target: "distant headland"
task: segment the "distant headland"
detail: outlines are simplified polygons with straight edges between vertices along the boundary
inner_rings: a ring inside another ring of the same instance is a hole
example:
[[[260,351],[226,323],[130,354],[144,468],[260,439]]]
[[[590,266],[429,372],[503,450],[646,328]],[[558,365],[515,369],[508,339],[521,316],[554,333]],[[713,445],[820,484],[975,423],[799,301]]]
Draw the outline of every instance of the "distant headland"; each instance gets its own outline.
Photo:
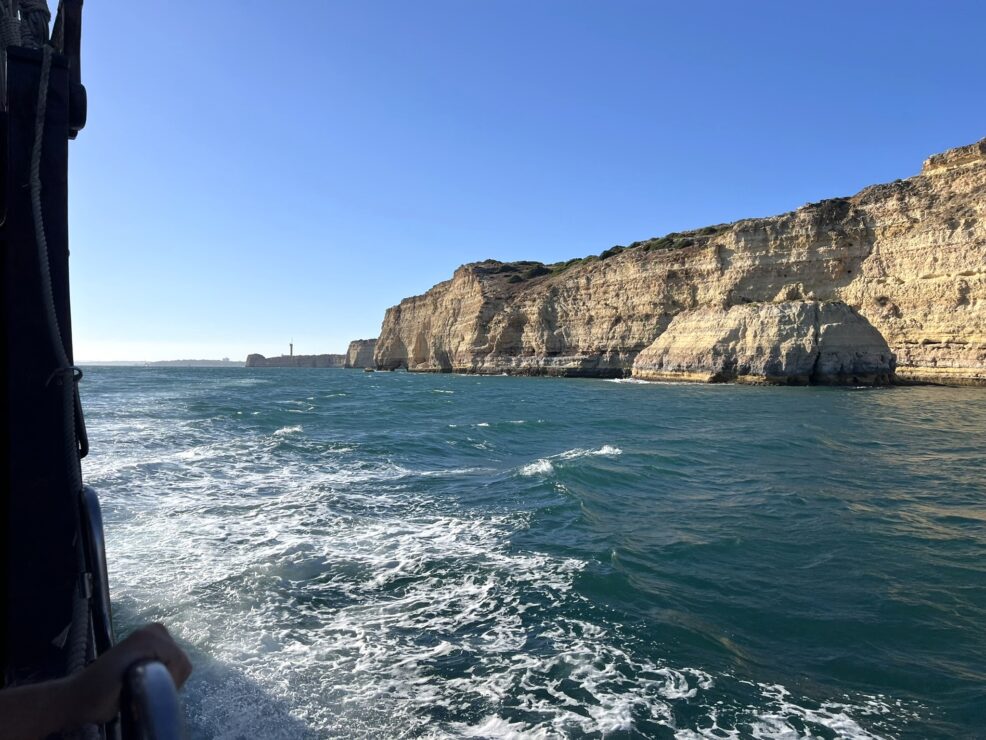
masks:
[[[351,342],[346,354],[329,354],[295,355],[293,351],[293,343],[289,345],[289,354],[272,357],[254,353],[247,356],[245,366],[249,368],[268,367],[287,368],[373,368],[376,339],[359,339]]]
[[[346,355],[339,354],[295,355],[291,354],[268,358],[261,354],[254,353],[247,356],[245,364],[247,368],[271,367],[286,368],[345,368]]]

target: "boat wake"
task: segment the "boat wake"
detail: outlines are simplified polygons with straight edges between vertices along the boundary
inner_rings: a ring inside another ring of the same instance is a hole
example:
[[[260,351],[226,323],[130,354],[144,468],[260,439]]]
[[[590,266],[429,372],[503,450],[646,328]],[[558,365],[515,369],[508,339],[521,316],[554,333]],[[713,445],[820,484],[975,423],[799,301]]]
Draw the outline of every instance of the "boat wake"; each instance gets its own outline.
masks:
[[[535,510],[510,510],[498,504],[469,504],[455,492],[505,485],[495,502],[512,495],[524,477],[547,477],[570,466],[618,465],[624,450],[612,444],[574,448],[524,464],[417,466],[408,455],[394,459],[372,434],[319,436],[314,422],[298,425],[244,421],[252,431],[176,420],[140,425],[94,414],[92,432],[112,441],[87,460],[87,475],[106,500],[108,556],[123,628],[148,620],[163,620],[198,657],[201,667],[189,685],[187,704],[194,735],[205,737],[508,737],[543,738],[620,735],[647,738],[674,730],[682,738],[839,736],[873,738],[860,721],[906,711],[881,697],[856,697],[843,703],[803,701],[781,686],[751,683],[724,673],[658,659],[619,614],[587,596],[578,586],[593,564],[589,557],[568,557],[520,544],[534,524]]]

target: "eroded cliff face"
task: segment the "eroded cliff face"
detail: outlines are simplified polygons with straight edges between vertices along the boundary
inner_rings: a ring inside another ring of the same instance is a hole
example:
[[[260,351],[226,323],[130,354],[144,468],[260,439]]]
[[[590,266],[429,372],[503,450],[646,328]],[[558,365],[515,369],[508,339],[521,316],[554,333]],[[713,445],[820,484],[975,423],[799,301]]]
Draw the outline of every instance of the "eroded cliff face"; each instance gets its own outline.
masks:
[[[653,344],[637,355],[632,376],[646,380],[791,384],[827,384],[878,385],[890,383],[894,373],[895,357],[881,334],[852,308],[841,302],[784,301],[773,303],[746,303],[725,308],[703,307],[679,313]]]
[[[986,385],[986,140],[928,158],[921,175],[868,188],[853,197],[827,200],[779,216],[746,220],[642,242],[592,258],[556,264],[483,262],[460,267],[451,279],[388,310],[374,356],[379,367],[429,371],[614,376],[629,375],[639,352],[654,344],[679,314],[701,308],[724,312],[734,306],[799,301],[844,302],[878,331],[896,357],[897,376],[904,380]]]
[[[374,353],[377,339],[362,339],[360,340],[353,340],[349,345],[346,356],[345,368],[371,368],[375,367],[374,358]]]

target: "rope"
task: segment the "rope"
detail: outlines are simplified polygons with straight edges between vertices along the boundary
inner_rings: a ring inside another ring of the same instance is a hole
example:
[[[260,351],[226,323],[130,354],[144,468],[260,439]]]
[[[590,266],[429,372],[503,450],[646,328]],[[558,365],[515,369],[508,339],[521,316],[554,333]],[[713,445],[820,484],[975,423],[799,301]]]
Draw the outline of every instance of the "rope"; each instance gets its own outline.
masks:
[[[46,0],[20,0],[20,12],[22,25],[21,29],[22,45],[29,48],[42,48],[49,40],[49,26],[51,15]]]
[[[79,443],[76,433],[81,409],[77,384],[83,373],[69,361],[58,319],[51,280],[49,254],[43,216],[41,170],[48,91],[53,49],[48,43],[42,45],[42,63],[40,73],[30,173],[31,202],[42,288],[42,296],[50,341],[57,361],[57,367],[49,377],[46,386],[57,378],[63,395],[62,404],[64,412],[65,461],[71,480],[71,499],[77,508],[81,502],[82,484]],[[80,579],[72,604],[72,616],[67,637],[66,669],[69,674],[83,670],[90,655],[90,613],[88,592],[82,590],[81,578],[84,577],[85,561],[81,536],[77,536],[75,545],[79,565]],[[86,740],[96,740],[99,732],[95,726],[87,725],[73,733],[74,737]]]
[[[21,33],[20,22],[16,17],[11,15],[6,5],[0,0],[0,45],[5,49],[10,46],[21,46]]]
[[[32,209],[41,278],[44,306],[52,347],[55,353],[59,371],[67,371],[72,367],[66,353],[56,311],[52,287],[47,242],[44,225],[41,195],[42,185],[40,175],[49,78],[52,58],[52,47],[46,44],[43,48],[43,54],[35,120],[35,131],[30,170],[30,185]]]
[[[48,378],[46,384],[57,378],[60,386],[68,390],[63,405],[65,412],[65,430],[75,430],[75,382],[69,382],[65,376],[70,373],[75,377],[77,370],[70,363],[59,324],[52,286],[48,248],[43,216],[42,201],[41,162],[43,149],[48,90],[53,49],[47,43],[43,48],[35,121],[35,128],[30,170],[30,190],[44,311],[51,346],[56,358],[56,368]],[[66,463],[71,475],[74,493],[82,493],[81,472],[79,468],[77,444],[74,435],[66,452]],[[82,651],[82,663],[73,658],[79,651],[78,645],[72,644],[70,648],[70,670],[76,670],[84,665],[84,643]],[[73,628],[76,621],[73,615]]]
[[[21,42],[20,22],[17,18],[16,11],[4,0],[0,0],[0,108],[5,108],[7,99],[6,80],[6,49],[11,46],[19,46]]]

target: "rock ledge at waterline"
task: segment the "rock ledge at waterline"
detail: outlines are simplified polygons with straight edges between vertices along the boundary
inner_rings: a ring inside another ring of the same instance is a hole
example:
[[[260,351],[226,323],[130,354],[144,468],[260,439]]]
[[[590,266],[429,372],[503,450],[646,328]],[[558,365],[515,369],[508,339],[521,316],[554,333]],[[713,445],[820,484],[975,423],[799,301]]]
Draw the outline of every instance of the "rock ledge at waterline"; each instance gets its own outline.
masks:
[[[595,256],[553,264],[487,261],[461,266],[450,279],[387,310],[373,356],[377,368],[442,372],[656,378],[790,382],[886,382],[895,374],[900,381],[986,385],[986,148],[985,140],[928,158],[919,176],[870,187],[851,197],[820,201],[779,216],[742,220],[615,247]]]

